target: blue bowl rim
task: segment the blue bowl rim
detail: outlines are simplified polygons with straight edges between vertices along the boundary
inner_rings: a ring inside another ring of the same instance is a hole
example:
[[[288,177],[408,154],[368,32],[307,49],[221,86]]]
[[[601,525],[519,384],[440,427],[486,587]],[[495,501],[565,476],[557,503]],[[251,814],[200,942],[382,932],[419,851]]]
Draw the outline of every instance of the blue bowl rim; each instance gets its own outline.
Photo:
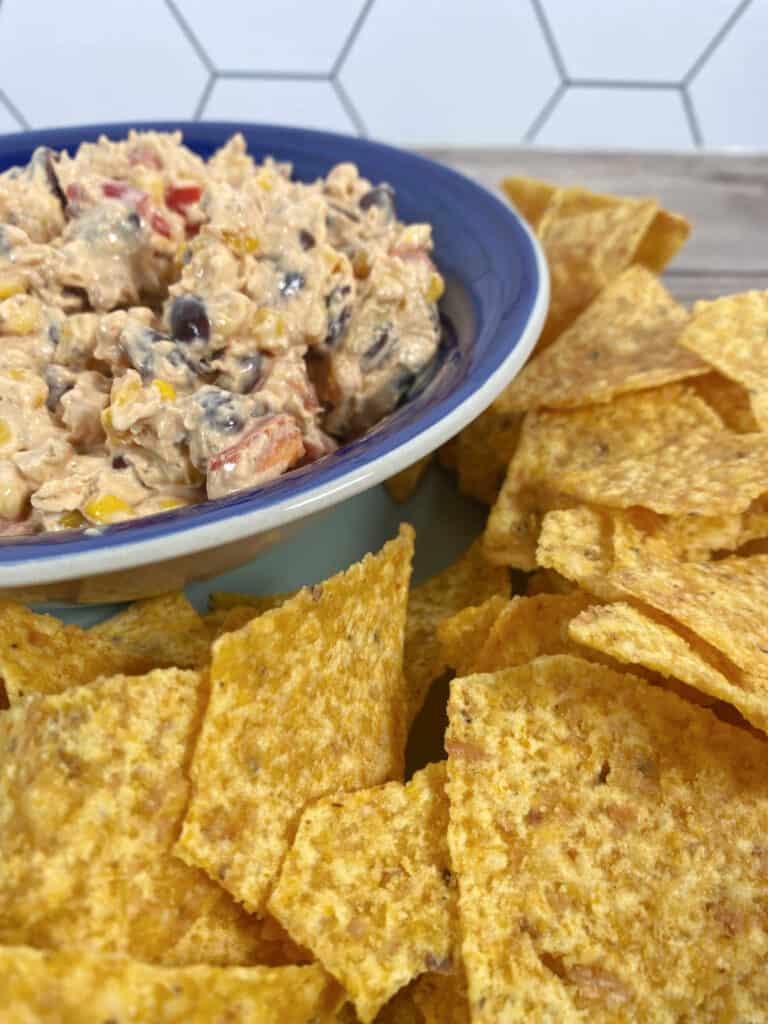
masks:
[[[64,150],[102,134],[119,138],[131,130],[182,131],[186,142],[219,145],[235,132],[281,135],[286,142],[343,147],[343,158],[357,162],[355,152],[407,163],[444,182],[496,221],[507,244],[513,235],[527,286],[520,287],[512,326],[497,329],[493,356],[480,362],[457,387],[387,439],[369,438],[368,454],[357,467],[321,461],[302,473],[281,478],[294,482],[289,494],[270,486],[189,507],[101,529],[40,535],[0,543],[0,587],[27,586],[122,570],[199,552],[275,528],[328,507],[379,482],[437,448],[482,412],[519,370],[538,339],[548,307],[549,281],[546,263],[536,237],[516,212],[486,189],[460,173],[419,154],[382,143],[338,133],[270,124],[237,122],[147,121],[80,125],[0,135],[0,163],[17,150],[30,152],[39,145]]]

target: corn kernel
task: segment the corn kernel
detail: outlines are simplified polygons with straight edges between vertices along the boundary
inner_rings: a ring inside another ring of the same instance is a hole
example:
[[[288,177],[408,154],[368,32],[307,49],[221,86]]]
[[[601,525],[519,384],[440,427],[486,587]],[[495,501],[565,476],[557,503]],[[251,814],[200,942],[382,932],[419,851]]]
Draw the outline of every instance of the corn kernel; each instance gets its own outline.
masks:
[[[163,510],[168,510],[181,507],[187,504],[185,501],[179,498],[170,497],[164,498],[159,501],[159,507]]]
[[[141,385],[136,381],[132,379],[127,379],[115,391],[112,401],[119,409],[132,403],[139,395],[141,391]]]
[[[31,296],[25,295],[17,295],[8,300],[5,306],[0,313],[0,322],[7,333],[19,336],[23,336],[36,332],[42,325],[42,310],[39,302]]]
[[[11,273],[0,276],[0,300],[4,300],[18,294],[22,293],[26,291],[26,283],[24,279],[21,275]]]
[[[242,235],[229,231],[225,231],[221,234],[225,243],[234,253],[241,255],[257,253],[261,247],[260,241],[257,237],[250,235]]]
[[[275,175],[272,171],[262,168],[256,176],[256,181],[261,188],[265,191],[270,191],[274,188]]]
[[[433,272],[430,277],[429,285],[425,294],[426,301],[430,303],[435,303],[440,299],[444,292],[445,288],[444,281],[441,275],[437,272]]]
[[[423,224],[413,224],[404,229],[399,239],[398,244],[406,247],[423,248],[428,241],[429,235],[429,230],[427,226]]]
[[[86,521],[79,511],[75,510],[64,513],[60,516],[58,522],[60,527],[64,529],[77,529],[86,525]]]
[[[161,398],[165,401],[173,401],[176,397],[176,391],[172,384],[162,379],[154,379],[152,382],[153,387],[157,390]]]
[[[254,325],[260,334],[281,337],[285,334],[285,321],[282,315],[277,311],[268,307],[264,307],[257,310],[253,318]]]
[[[3,447],[8,444],[13,440],[13,433],[9,425],[6,420],[0,418],[0,447]]]
[[[112,412],[110,408],[105,408],[101,414],[101,422],[104,429],[107,433],[113,430]]]
[[[83,510],[88,519],[100,524],[109,524],[119,521],[133,513],[132,507],[122,499],[113,494],[106,494],[87,503]]]

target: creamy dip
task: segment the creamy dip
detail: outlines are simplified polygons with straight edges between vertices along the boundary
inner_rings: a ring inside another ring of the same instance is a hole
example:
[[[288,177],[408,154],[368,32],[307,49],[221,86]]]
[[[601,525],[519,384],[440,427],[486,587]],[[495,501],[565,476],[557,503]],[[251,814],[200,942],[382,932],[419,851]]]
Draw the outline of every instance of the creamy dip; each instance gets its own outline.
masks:
[[[82,144],[74,156],[38,148],[25,168],[13,168],[0,175],[0,536],[114,523],[254,487],[333,451],[338,442],[362,433],[395,408],[433,361],[440,338],[436,303],[444,285],[431,260],[431,226],[398,222],[392,188],[363,179],[353,164],[342,163],[311,185],[290,180],[291,166],[269,159],[255,164],[238,134],[206,162],[182,145],[181,134],[131,133],[125,141]]]

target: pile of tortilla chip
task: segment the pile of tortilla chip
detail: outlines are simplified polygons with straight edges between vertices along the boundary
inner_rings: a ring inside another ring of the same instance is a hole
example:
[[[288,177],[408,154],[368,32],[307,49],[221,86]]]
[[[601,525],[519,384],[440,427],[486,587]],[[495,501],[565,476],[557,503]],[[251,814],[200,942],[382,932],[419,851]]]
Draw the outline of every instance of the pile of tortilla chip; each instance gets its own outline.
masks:
[[[649,200],[627,200],[511,179],[505,187],[542,241],[552,272],[553,304],[542,341],[524,370],[496,403],[439,453],[464,490],[491,505],[484,535],[440,575],[412,587],[413,530],[407,525],[380,551],[325,582],[273,596],[215,593],[203,615],[180,593],[140,601],[88,631],[11,603],[0,604],[0,1013],[3,1024],[98,1024],[133,1021],[250,1024],[495,1024],[499,1022],[768,1021],[768,432],[767,301],[755,293],[682,309],[655,276],[688,234],[686,223]],[[427,468],[423,462],[389,488],[404,500]],[[416,741],[437,734],[447,757],[430,761]]]

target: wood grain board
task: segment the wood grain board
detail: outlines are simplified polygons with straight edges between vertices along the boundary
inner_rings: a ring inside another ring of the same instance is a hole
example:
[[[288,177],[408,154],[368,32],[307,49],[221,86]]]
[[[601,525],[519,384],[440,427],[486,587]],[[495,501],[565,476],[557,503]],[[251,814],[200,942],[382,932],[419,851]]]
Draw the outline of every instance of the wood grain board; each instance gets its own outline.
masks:
[[[664,275],[668,287],[679,300],[687,302],[755,288],[768,289],[768,154],[710,153],[583,152],[527,148],[511,149],[429,149],[424,154],[460,171],[497,193],[500,180],[506,175],[528,175],[566,184],[579,184],[596,191],[659,197],[665,206],[688,217],[694,226],[691,237]]]

